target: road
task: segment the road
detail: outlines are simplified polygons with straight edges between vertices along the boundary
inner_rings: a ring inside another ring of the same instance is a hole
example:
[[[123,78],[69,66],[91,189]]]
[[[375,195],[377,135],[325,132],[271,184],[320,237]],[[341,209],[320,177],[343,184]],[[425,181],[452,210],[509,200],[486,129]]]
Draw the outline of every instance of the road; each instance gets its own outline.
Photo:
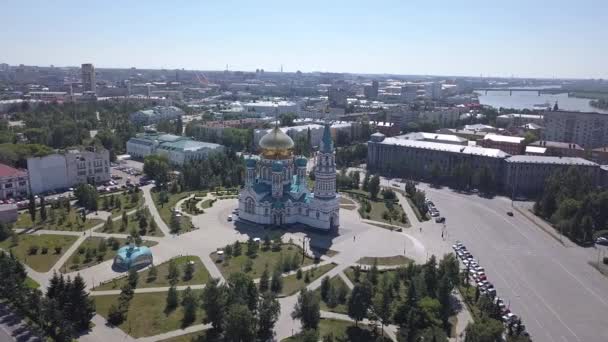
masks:
[[[593,248],[582,248],[572,244],[565,246],[517,212],[510,218],[505,212],[512,210],[510,200],[500,197],[487,199],[474,195],[459,194],[446,189],[433,189],[421,184],[422,188],[447,220],[448,240],[450,244],[458,240],[462,241],[485,269],[489,280],[495,285],[498,295],[504,299],[514,313],[520,316],[535,341],[608,341],[608,280],[587,263],[597,258],[597,251]],[[424,232],[441,235],[441,225],[430,222],[424,223]],[[395,182],[382,182],[387,185]]]

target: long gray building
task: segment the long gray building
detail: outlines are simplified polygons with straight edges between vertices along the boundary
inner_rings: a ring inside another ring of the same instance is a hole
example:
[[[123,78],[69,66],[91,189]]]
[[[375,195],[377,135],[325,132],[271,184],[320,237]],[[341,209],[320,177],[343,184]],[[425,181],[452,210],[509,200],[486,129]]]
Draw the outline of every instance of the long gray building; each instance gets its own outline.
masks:
[[[502,160],[509,156],[501,150],[474,146],[467,146],[421,140],[409,140],[398,137],[386,138],[382,133],[373,133],[368,144],[368,150],[367,167],[371,172],[398,176],[411,176],[419,178],[425,178],[429,176],[433,168],[438,167],[442,175],[449,175],[452,169],[462,163],[469,164],[473,169],[488,167],[499,180],[502,173]]]
[[[543,189],[545,180],[552,174],[557,171],[575,167],[582,173],[590,177],[592,184],[600,185],[600,166],[595,163],[579,157],[529,156],[531,155],[517,155],[505,159],[504,176],[503,183],[505,193],[519,195],[533,195],[540,192]]]
[[[544,140],[578,144],[587,149],[592,149],[600,147],[608,146],[608,114],[592,112],[551,111],[548,111],[543,114],[544,119],[543,124],[545,128],[542,132],[542,139]]]
[[[399,137],[386,138],[382,133],[373,133],[368,145],[367,169],[373,173],[401,177],[410,177],[420,179],[427,179],[434,168],[438,167],[442,176],[449,176],[454,168],[462,163],[467,164],[473,171],[486,166],[492,171],[498,188],[508,195],[533,196],[539,193],[543,188],[546,178],[555,171],[572,167],[577,168],[581,173],[589,175],[593,184],[599,186],[608,183],[608,169],[602,172],[600,165],[582,158],[574,157],[563,157],[520,155],[512,156],[498,149],[452,144],[422,140],[410,140]],[[418,135],[409,135],[413,137]]]

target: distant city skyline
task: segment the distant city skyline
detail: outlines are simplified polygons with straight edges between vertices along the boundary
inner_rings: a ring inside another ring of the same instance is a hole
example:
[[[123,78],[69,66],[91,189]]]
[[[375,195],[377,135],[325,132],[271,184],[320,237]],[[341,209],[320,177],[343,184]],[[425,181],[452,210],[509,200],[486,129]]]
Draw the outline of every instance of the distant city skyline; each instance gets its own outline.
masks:
[[[0,63],[34,65],[79,66],[83,63],[93,63],[96,68],[116,68],[222,70],[253,70],[260,68],[270,71],[312,71],[375,74],[564,78],[608,78],[608,69],[604,61],[608,48],[603,42],[608,34],[608,5],[605,1],[583,0],[575,3],[561,0],[528,2],[517,0],[501,3],[484,1],[415,3],[392,1],[334,1],[330,3],[314,0],[301,5],[276,1],[251,4],[245,1],[201,3],[195,1],[171,2],[149,1],[144,5],[124,1],[117,6],[102,2],[87,4],[70,0],[54,2],[9,0],[3,4],[3,52],[0,56]]]

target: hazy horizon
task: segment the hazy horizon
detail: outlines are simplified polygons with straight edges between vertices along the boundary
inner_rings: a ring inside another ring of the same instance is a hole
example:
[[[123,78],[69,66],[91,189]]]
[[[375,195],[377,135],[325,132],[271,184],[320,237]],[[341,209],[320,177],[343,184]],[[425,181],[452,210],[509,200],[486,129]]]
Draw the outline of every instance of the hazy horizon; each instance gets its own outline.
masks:
[[[608,53],[608,47],[601,43],[608,34],[608,2],[585,0],[574,3],[565,1],[538,1],[532,4],[519,0],[496,4],[488,1],[470,1],[464,4],[445,1],[423,3],[336,1],[329,3],[315,0],[306,2],[305,6],[277,1],[250,3],[241,1],[200,3],[195,1],[172,3],[153,1],[138,4],[127,2],[116,5],[101,2],[89,4],[69,0],[54,2],[8,0],[4,5],[4,48],[0,61],[13,65],[74,66],[89,62],[100,68],[223,70],[253,71],[258,68],[268,71],[286,71],[435,76],[542,78],[608,78],[608,71],[603,60]]]

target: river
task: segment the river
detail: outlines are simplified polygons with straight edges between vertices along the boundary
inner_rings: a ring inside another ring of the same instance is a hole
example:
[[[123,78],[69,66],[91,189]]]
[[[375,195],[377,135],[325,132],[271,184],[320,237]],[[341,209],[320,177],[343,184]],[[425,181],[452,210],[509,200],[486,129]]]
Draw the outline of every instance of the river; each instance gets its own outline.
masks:
[[[541,105],[547,103],[552,107],[557,100],[558,106],[561,110],[608,113],[608,110],[603,110],[595,108],[590,105],[590,99],[573,97],[569,97],[567,93],[557,94],[542,94],[539,96],[537,91],[514,91],[511,96],[508,91],[488,91],[487,96],[484,91],[475,91],[478,95],[479,103],[483,105],[487,105],[498,109],[499,107],[521,109],[534,109],[534,105]]]

